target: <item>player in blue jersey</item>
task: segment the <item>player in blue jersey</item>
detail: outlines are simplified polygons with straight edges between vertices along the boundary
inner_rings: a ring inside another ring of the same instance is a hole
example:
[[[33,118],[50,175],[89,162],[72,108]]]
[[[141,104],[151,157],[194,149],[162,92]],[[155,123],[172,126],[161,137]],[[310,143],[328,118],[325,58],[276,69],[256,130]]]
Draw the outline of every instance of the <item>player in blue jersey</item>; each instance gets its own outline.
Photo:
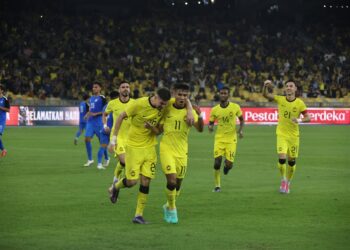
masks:
[[[77,132],[74,140],[74,144],[77,145],[78,140],[83,131],[86,129],[86,123],[85,116],[89,110],[88,102],[89,96],[88,94],[84,94],[83,97],[83,101],[80,103],[79,108],[79,128]]]
[[[103,127],[102,118],[103,108],[106,104],[106,99],[101,93],[101,83],[96,80],[93,84],[92,93],[94,94],[90,97],[89,102],[89,110],[86,115],[87,122],[85,134],[85,142],[88,159],[88,161],[83,165],[88,167],[94,162],[92,158],[92,151],[91,140],[95,133],[98,138],[100,137],[100,132]],[[108,156],[107,151],[105,155],[106,160],[108,160]]]
[[[7,151],[4,147],[2,140],[2,136],[6,125],[6,112],[9,112],[10,110],[10,106],[9,102],[5,96],[4,95],[5,89],[4,85],[0,84],[0,148],[1,152],[0,157],[5,157],[7,153]]]
[[[100,169],[106,169],[104,168],[108,166],[109,161],[107,161],[102,166],[102,159],[103,155],[107,152],[107,147],[109,143],[110,139],[110,135],[113,125],[113,113],[111,113],[107,116],[106,121],[106,126],[103,126],[103,127],[100,132],[100,147],[98,153],[98,163],[97,168]],[[118,98],[119,94],[117,91],[112,91],[110,94],[110,100],[114,100],[114,99]],[[104,113],[107,107],[107,104],[103,107],[103,111]]]

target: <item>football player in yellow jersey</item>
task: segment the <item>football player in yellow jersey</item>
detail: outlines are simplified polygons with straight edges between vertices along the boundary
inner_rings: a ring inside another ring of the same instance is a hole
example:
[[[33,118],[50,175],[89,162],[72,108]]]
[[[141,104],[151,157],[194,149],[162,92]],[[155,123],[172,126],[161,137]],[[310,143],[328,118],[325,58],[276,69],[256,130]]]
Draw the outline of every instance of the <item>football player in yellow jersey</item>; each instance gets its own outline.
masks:
[[[175,101],[172,105],[169,105],[165,108],[164,115],[158,127],[159,131],[158,133],[164,133],[160,143],[160,158],[163,172],[165,173],[167,181],[166,189],[167,203],[163,207],[165,221],[169,223],[178,223],[177,211],[175,203],[176,198],[179,194],[182,181],[185,176],[187,169],[188,141],[188,135],[191,126],[186,122],[187,114],[186,103],[188,103],[190,88],[187,84],[182,84],[180,83],[173,86]],[[194,106],[192,111],[194,118],[194,126],[199,132],[203,132],[203,121],[199,107]]]
[[[296,158],[298,157],[299,149],[299,123],[305,123],[310,121],[306,106],[303,101],[295,96],[297,89],[296,85],[292,80],[288,80],[285,84],[285,92],[286,96],[278,96],[270,93],[273,87],[271,80],[264,81],[263,96],[272,101],[275,101],[278,105],[278,123],[276,131],[277,139],[278,167],[282,177],[280,188],[280,192],[287,194],[290,192],[290,183],[296,168]],[[286,161],[288,161],[288,172],[287,170]],[[301,113],[304,117],[300,117]]]
[[[240,122],[240,126],[238,132],[239,138],[243,138],[244,119],[239,105],[228,101],[229,97],[230,90],[228,87],[224,87],[219,91],[220,99],[220,104],[217,105],[211,110],[208,129],[212,133],[215,120],[217,123],[217,128],[215,136],[214,151],[214,175],[215,187],[213,192],[221,192],[221,182],[220,171],[223,155],[225,158],[224,169],[223,171],[226,176],[233,165],[234,159],[236,152],[237,141],[236,128],[236,120],[238,116]]]
[[[142,224],[147,224],[143,217],[143,213],[149,191],[150,180],[154,178],[157,160],[155,145],[157,144],[156,135],[153,129],[158,124],[164,113],[164,108],[168,103],[171,96],[170,91],[166,88],[161,88],[157,90],[155,96],[139,98],[126,107],[125,111],[120,114],[115,123],[114,135],[112,137],[109,148],[118,147],[118,138],[121,126],[125,119],[126,118],[131,119],[131,125],[128,131],[128,134],[126,142],[125,161],[125,177],[120,179],[113,187],[110,191],[112,196],[117,201],[120,188],[131,187],[137,184],[137,183],[140,178],[140,186],[138,195],[136,211],[133,223]]]
[[[106,117],[111,113],[113,113],[113,121],[117,120],[118,116],[123,112],[124,112],[126,108],[129,104],[134,102],[135,100],[130,98],[130,83],[123,81],[119,85],[118,91],[119,93],[119,98],[112,100],[108,103],[105,111],[103,114],[103,125],[105,131],[109,129],[106,123],[107,121]],[[113,183],[116,183],[120,177],[120,175],[125,166],[125,143],[129,127],[130,127],[130,120],[126,117],[120,128],[118,135],[118,147],[115,147],[112,153],[114,152],[118,158],[118,162],[114,172],[114,176]],[[111,138],[113,135],[115,126],[115,121],[114,123],[111,132]],[[114,204],[116,201],[114,197],[109,197]],[[111,185],[110,189],[113,187]]]

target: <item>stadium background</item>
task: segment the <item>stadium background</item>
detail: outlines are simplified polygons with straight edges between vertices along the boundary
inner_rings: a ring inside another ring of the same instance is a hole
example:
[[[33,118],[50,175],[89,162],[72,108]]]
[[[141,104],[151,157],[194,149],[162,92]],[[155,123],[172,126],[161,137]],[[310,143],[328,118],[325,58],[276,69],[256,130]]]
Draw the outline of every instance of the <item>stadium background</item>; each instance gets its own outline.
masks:
[[[246,126],[244,139],[239,141],[235,169],[222,182],[222,192],[217,195],[213,193],[212,160],[213,134],[192,132],[189,141],[189,169],[178,204],[180,223],[173,227],[163,222],[161,210],[164,200],[164,177],[159,167],[151,188],[150,197],[144,216],[152,223],[147,228],[134,226],[131,222],[137,189],[128,189],[121,193],[120,202],[115,206],[110,204],[106,190],[113,175],[113,166],[103,171],[81,167],[86,158],[83,141],[73,145],[76,126],[59,126],[77,123],[77,107],[82,93],[90,92],[93,79],[103,80],[104,94],[108,94],[123,77],[131,82],[134,96],[147,95],[160,85],[169,86],[175,81],[188,82],[192,87],[192,100],[209,109],[217,102],[217,91],[223,84],[231,87],[231,100],[240,103],[247,117],[253,121],[273,123],[276,118],[274,104],[266,101],[260,94],[262,83],[268,77],[273,78],[277,93],[281,94],[280,82],[289,77],[296,79],[299,86],[299,93],[318,119],[324,122],[349,124],[349,1],[273,1],[267,0],[199,1],[162,1],[110,0],[6,1],[0,2],[0,70],[1,83],[7,85],[12,111],[8,121],[22,126],[7,126],[3,138],[9,153],[0,161],[0,249],[251,249],[348,249],[350,228],[349,169],[349,126],[302,126],[300,160],[290,196],[281,196],[278,192],[279,180],[276,165],[275,140],[275,126]],[[200,90],[201,69],[208,75],[204,90]],[[93,140],[94,155],[98,146],[97,140]],[[196,48],[197,59],[189,52]],[[255,113],[256,109],[263,109],[262,114]]]

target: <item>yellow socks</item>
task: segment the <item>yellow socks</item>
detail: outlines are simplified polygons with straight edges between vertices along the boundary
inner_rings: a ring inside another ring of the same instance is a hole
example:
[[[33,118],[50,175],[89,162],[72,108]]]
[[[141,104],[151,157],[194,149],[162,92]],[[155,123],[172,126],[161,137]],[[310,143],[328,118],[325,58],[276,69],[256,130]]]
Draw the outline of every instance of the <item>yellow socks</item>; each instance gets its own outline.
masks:
[[[288,166],[288,171],[287,180],[290,181],[291,181],[291,180],[293,177],[296,169],[296,165],[292,166]]]
[[[278,164],[278,168],[279,168],[282,179],[284,179],[285,181],[286,177],[286,163],[283,164],[279,163]]]
[[[176,208],[175,201],[176,203],[176,198],[177,194],[176,189],[170,190],[167,188],[166,189],[167,203],[167,207],[171,210],[175,209]]]
[[[214,169],[214,173],[215,187],[221,187],[221,182],[220,173],[220,169],[216,170],[217,169]]]

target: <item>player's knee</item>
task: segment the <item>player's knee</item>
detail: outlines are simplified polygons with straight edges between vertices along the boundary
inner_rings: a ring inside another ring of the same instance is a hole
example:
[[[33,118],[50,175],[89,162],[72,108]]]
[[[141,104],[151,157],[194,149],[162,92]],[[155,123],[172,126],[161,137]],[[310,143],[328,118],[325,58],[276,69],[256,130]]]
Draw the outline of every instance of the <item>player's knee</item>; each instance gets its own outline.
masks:
[[[225,167],[230,168],[232,168],[233,163],[231,161],[225,160]]]
[[[175,189],[176,187],[176,183],[171,183],[173,182],[169,183],[169,180],[167,184],[167,189],[171,191]]]
[[[149,193],[149,186],[146,186],[140,185],[139,191],[142,193],[147,194]]]
[[[289,166],[291,167],[295,166],[296,162],[295,160],[289,160],[288,163]]]
[[[137,184],[137,180],[130,180],[124,179],[123,182],[124,186],[127,187],[131,187],[136,185]]]
[[[220,157],[218,158],[216,158],[214,162],[214,169],[219,170],[221,166],[222,158]]]
[[[279,159],[279,163],[281,164],[285,164],[286,163],[286,159]]]
[[[85,137],[85,142],[90,142],[91,140],[91,138],[89,137]]]
[[[120,165],[123,167],[125,167],[125,162],[120,161]]]

